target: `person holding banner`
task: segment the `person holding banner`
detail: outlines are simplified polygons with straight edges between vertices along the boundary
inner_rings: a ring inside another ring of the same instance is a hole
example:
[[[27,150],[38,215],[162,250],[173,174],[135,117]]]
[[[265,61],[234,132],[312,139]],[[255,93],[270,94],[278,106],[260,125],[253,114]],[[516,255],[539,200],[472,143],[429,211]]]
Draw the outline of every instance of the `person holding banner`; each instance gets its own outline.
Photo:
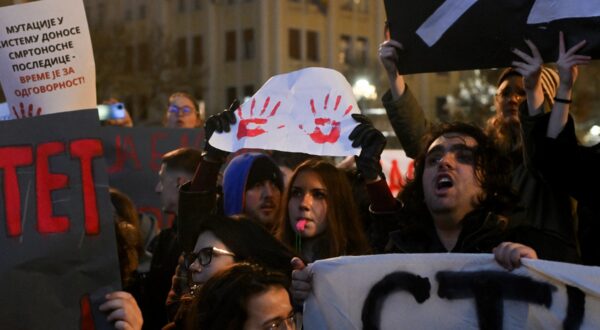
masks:
[[[573,119],[569,112],[572,100],[572,89],[578,75],[578,65],[584,65],[589,63],[591,57],[577,53],[587,44],[585,40],[577,43],[567,50],[562,31],[559,36],[559,55],[556,63],[559,73],[560,80],[551,113],[542,114],[531,108],[528,113],[535,122],[534,138],[538,152],[534,161],[541,171],[545,179],[560,190],[566,191],[578,201],[578,235],[583,263],[590,265],[600,265],[600,250],[597,245],[597,236],[599,229],[597,221],[600,210],[596,202],[598,193],[593,189],[600,184],[600,177],[597,170],[600,160],[599,145],[592,147],[586,147],[579,145],[576,137]]]
[[[179,92],[175,92],[169,98],[169,104],[164,120],[165,127],[172,128],[192,128],[201,127],[203,123],[198,107],[199,104],[193,96],[187,93]]]
[[[556,88],[556,75],[551,69],[541,68],[538,63],[538,71],[512,68],[505,70],[498,81],[498,89],[495,100],[496,115],[487,122],[486,132],[496,141],[505,146],[502,152],[511,158],[512,184],[521,199],[519,204],[522,208],[516,209],[511,216],[511,225],[524,224],[533,226],[541,230],[551,232],[571,249],[576,249],[576,243],[571,205],[568,195],[550,186],[540,176],[539,169],[532,166],[531,159],[533,150],[527,147],[531,138],[531,123],[520,118],[517,114],[525,112],[528,104],[536,108],[547,107]],[[394,130],[409,157],[415,157],[420,149],[420,140],[430,124],[399,72],[397,68],[398,57],[397,52],[403,48],[402,44],[394,40],[388,40],[380,45],[379,57],[388,75],[391,89],[382,97],[382,101]],[[532,84],[529,79],[524,83],[523,75],[529,76],[534,74],[543,77],[540,84]],[[515,49],[515,54],[529,56]]]

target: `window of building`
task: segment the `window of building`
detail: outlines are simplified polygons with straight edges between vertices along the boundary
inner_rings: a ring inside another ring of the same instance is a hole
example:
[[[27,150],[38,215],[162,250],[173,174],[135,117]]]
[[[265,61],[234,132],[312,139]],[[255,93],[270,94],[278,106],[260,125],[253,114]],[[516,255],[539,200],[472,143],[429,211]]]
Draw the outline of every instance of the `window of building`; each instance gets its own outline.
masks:
[[[182,37],[177,39],[176,44],[176,63],[178,67],[186,67],[187,65],[187,55],[186,38]]]
[[[131,8],[126,8],[124,14],[124,20],[126,21],[130,21],[132,18],[132,12]]]
[[[307,41],[306,56],[309,61],[319,61],[319,57],[318,36],[318,32],[314,31],[307,31],[306,38],[307,36]]]
[[[300,60],[301,59],[300,40],[300,30],[296,29],[289,29],[288,35],[289,49],[289,57],[292,59]]]
[[[125,53],[125,57],[123,63],[124,66],[123,71],[125,73],[130,73],[133,71],[134,63],[134,59],[133,50],[134,52],[133,46],[126,46],[124,49]]]
[[[234,101],[233,100],[237,99],[237,92],[236,87],[228,87],[226,90],[226,104],[230,104]]]
[[[245,85],[243,90],[244,96],[244,98],[248,98],[253,96],[254,92],[255,92],[254,87],[253,85]]]
[[[351,60],[350,56],[351,44],[351,37],[346,35],[342,35],[339,40],[339,44],[338,61],[341,64],[349,64],[350,60]]]
[[[362,37],[358,37],[356,40],[356,64],[362,65],[366,65],[367,64],[368,54],[368,45],[367,38]]]
[[[138,51],[137,55],[138,59],[138,69],[141,71],[146,71],[150,69],[150,53],[148,43],[142,43],[138,45]]]
[[[243,58],[246,59],[250,59],[254,58],[255,48],[254,36],[254,32],[253,29],[245,29],[243,32]]]
[[[186,11],[186,0],[178,0],[177,9],[179,13],[182,13]]]
[[[352,11],[353,9],[354,0],[342,0],[341,2],[340,9],[344,11]]]
[[[369,9],[369,4],[368,0],[355,0],[355,5],[358,11],[362,13],[368,13]]]
[[[202,40],[202,36],[198,35],[193,37],[193,64],[196,65],[202,65],[204,60],[203,47]]]
[[[145,4],[141,4],[138,8],[138,16],[140,20],[142,20],[146,18],[146,6]]]
[[[204,0],[194,0],[194,10],[201,10],[203,6],[202,1]]]
[[[234,31],[227,31],[225,37],[226,48],[225,53],[225,57],[226,61],[235,61],[236,59],[237,48],[236,45],[236,32]]]
[[[148,118],[148,101],[149,99],[147,95],[140,95],[139,100],[139,107],[136,112],[138,115],[138,119],[143,120],[149,119]]]

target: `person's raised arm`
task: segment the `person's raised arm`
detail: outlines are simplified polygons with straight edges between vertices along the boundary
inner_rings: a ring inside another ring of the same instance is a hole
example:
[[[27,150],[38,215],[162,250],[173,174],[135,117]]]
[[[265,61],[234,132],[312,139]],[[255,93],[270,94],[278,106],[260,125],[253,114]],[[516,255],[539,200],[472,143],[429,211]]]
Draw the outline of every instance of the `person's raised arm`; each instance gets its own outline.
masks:
[[[524,84],[524,88],[526,92],[528,109],[529,116],[533,116],[542,113],[542,107],[544,100],[544,95],[540,80],[540,77],[542,69],[543,60],[541,55],[535,44],[529,40],[524,40],[530,49],[532,55],[529,55],[518,49],[513,49],[513,53],[520,57],[524,61],[512,61],[512,67],[523,76]]]
[[[577,65],[583,65],[588,64],[591,59],[590,56],[575,54],[586,45],[586,40],[581,41],[566,51],[563,32],[559,32],[559,56],[556,63],[559,73],[559,84],[556,95],[554,99],[555,100],[550,117],[547,130],[547,137],[552,138],[556,138],[564,128],[568,120],[569,110],[572,97],[572,89],[578,75],[578,70]]]
[[[214,190],[221,165],[225,162],[229,153],[214,147],[210,145],[209,140],[215,132],[221,133],[230,131],[230,126],[236,123],[236,118],[234,112],[239,106],[239,102],[235,99],[228,109],[213,115],[208,118],[205,124],[205,151],[202,159],[196,170],[189,187],[189,191],[203,191]]]
[[[390,39],[381,44],[379,50],[379,58],[387,74],[390,84],[390,90],[383,95],[382,102],[394,131],[407,155],[410,157],[415,157],[419,151],[420,141],[429,124],[422,109],[406,84],[402,75],[398,72],[397,65],[399,61],[399,52],[403,47],[401,43]]]
[[[398,100],[404,94],[406,86],[403,76],[399,73],[396,65],[398,61],[398,50],[402,50],[403,46],[400,42],[390,39],[381,43],[378,52],[380,61],[384,68],[388,77],[390,84],[390,91],[392,96],[392,100]]]
[[[138,330],[142,328],[143,320],[141,310],[140,310],[136,301],[132,295],[123,291],[115,291],[117,292],[112,292],[106,295],[106,302],[99,306],[100,311],[108,313],[107,320],[114,323],[115,329],[132,330]]]

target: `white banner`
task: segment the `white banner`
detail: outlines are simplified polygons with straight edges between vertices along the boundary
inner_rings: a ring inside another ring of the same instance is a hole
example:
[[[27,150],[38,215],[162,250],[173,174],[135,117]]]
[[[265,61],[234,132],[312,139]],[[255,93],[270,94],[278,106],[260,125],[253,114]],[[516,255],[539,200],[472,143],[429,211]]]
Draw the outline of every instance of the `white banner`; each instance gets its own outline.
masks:
[[[497,263],[490,254],[388,254],[375,256],[343,257],[318,261],[308,266],[312,275],[313,292],[306,301],[304,312],[304,325],[306,329],[551,329],[600,329],[600,267],[591,267],[539,260],[523,260],[523,266],[509,273]]]
[[[59,1],[40,1],[4,7],[0,8],[0,81],[7,100],[12,118],[31,117],[51,113],[92,108],[96,108],[96,94],[95,67],[91,42],[84,6],[82,0],[63,0]]]
[[[254,148],[306,153],[316,155],[342,156],[357,155],[361,149],[352,147],[348,137],[353,128],[359,124],[351,117],[351,113],[360,113],[351,87],[342,74],[332,69],[320,68],[309,68],[272,77],[258,90],[254,96],[238,108],[236,112],[237,121],[229,133],[215,134],[211,137],[210,144],[220,149],[233,152],[243,148]]]

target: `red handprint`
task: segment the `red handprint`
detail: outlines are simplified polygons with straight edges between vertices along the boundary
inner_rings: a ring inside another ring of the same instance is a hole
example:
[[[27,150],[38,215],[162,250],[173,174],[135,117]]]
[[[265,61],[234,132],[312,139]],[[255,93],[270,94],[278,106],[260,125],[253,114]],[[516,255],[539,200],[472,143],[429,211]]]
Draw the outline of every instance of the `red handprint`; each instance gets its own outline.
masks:
[[[278,101],[273,107],[273,108],[267,117],[263,117],[269,105],[270,101],[270,97],[267,97],[264,103],[261,111],[258,116],[260,117],[254,117],[254,109],[257,101],[253,98],[251,103],[250,112],[250,118],[244,119],[241,106],[237,109],[240,120],[237,133],[237,139],[239,140],[244,137],[253,137],[261,135],[267,132],[262,125],[267,124],[269,118],[274,116],[281,105],[281,101]],[[276,128],[282,128],[285,126],[282,125]]]
[[[16,118],[21,118],[38,116],[41,115],[42,109],[41,107],[38,107],[34,115],[33,109],[34,110],[34,104],[29,104],[27,114],[25,111],[25,107],[24,103],[20,102],[19,104],[20,112],[20,116],[19,114],[14,106],[12,106],[12,111]]]
[[[340,121],[325,117],[316,117],[314,120],[315,128],[313,132],[309,133],[305,131],[315,143],[321,144],[330,143],[336,143],[340,136]],[[336,114],[340,104],[341,99],[341,95],[337,95],[332,114]],[[338,119],[349,114],[352,110],[354,106],[349,105],[341,116],[338,114]],[[317,113],[315,106],[314,98],[310,102],[311,111],[315,117]],[[323,111],[327,110],[330,95],[326,94],[324,102]],[[322,128],[329,128],[329,133],[325,134],[321,129]],[[303,125],[299,125],[300,129],[304,130]]]

